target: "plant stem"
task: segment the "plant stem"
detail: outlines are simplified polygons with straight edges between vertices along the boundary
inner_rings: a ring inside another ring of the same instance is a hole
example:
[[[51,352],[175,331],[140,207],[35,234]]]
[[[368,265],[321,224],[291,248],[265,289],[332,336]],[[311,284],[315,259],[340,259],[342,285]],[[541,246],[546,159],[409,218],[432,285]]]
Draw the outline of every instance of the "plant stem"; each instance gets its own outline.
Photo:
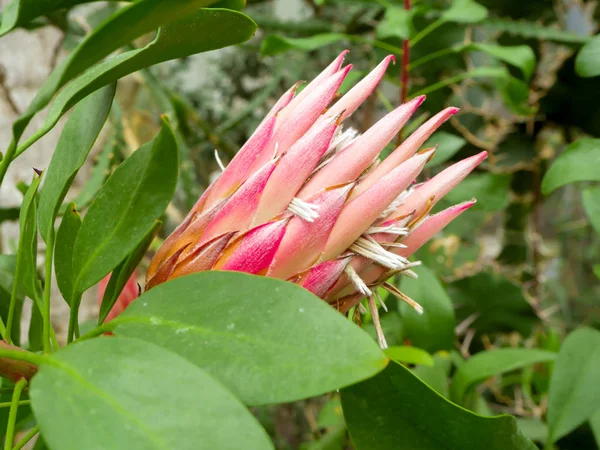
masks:
[[[411,70],[423,64],[440,57],[444,56],[448,54],[455,53],[460,50],[455,47],[448,47],[428,54],[424,56],[409,64],[409,69]]]
[[[13,445],[15,431],[15,427],[17,416],[20,396],[23,389],[27,384],[27,380],[25,378],[21,378],[16,384],[12,399],[7,426],[7,429],[5,439],[5,450],[11,450]]]
[[[13,160],[17,145],[16,141],[13,139],[10,144],[4,156],[0,162],[0,185],[1,185],[5,176],[9,166]]]
[[[40,429],[39,425],[37,425],[31,429],[13,448],[12,450],[20,450],[38,433]]]
[[[79,338],[79,327],[78,318],[79,306],[81,302],[81,294],[73,296],[72,303],[69,318],[69,322],[67,336],[67,344],[71,343],[75,338]]]
[[[424,38],[429,34],[434,31],[446,22],[441,17],[426,27],[414,36],[410,43],[413,48],[418,42]]]
[[[12,407],[12,402],[0,402],[0,408]],[[18,402],[18,406],[21,406],[28,405],[32,402],[29,400],[22,400]],[[13,392],[14,394],[14,391]]]
[[[45,354],[50,353],[51,349],[50,343],[51,343],[50,333],[51,325],[50,321],[51,301],[51,287],[52,273],[53,255],[55,234],[54,227],[51,227],[46,244],[45,265],[45,274],[43,300],[43,310],[41,311],[43,323],[42,338],[43,336],[43,349]]]
[[[401,84],[399,104],[403,104],[406,102],[408,95],[408,86],[410,79],[410,41],[407,37],[403,41],[403,49],[401,67]],[[410,11],[411,7],[411,0],[404,0],[404,7],[405,11]],[[402,141],[402,134],[398,134],[397,141],[397,145],[400,145]]]

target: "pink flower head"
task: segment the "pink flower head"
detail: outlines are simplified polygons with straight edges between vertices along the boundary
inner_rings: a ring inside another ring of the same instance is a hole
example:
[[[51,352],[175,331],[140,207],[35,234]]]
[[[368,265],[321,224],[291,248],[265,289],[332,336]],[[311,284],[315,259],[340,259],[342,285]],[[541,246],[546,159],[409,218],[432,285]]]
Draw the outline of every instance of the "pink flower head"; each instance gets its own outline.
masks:
[[[377,87],[393,57],[389,56],[351,90],[331,105],[351,66],[342,67],[345,51],[299,94],[295,95],[296,85],[286,92],[267,115],[255,132],[192,209],[182,224],[168,237],[151,262],[147,275],[147,289],[173,278],[202,270],[232,270],[280,278],[299,284],[343,311],[347,311],[364,297],[373,298],[374,287],[381,285],[394,273],[411,273],[412,264],[407,258],[451,221],[475,202],[467,202],[430,217],[429,212],[434,205],[487,157],[484,152],[455,164],[420,186],[413,184],[436,149],[419,150],[433,132],[459,109],[451,107],[442,111],[423,124],[384,160],[378,157],[426,98],[420,95],[395,109],[361,135],[350,128],[343,129],[343,123]]]
[[[139,295],[139,286],[137,282],[137,271],[131,275],[106,318],[105,323],[113,319],[123,312]],[[98,283],[98,303],[101,304],[102,300],[110,279],[111,275],[109,274]]]

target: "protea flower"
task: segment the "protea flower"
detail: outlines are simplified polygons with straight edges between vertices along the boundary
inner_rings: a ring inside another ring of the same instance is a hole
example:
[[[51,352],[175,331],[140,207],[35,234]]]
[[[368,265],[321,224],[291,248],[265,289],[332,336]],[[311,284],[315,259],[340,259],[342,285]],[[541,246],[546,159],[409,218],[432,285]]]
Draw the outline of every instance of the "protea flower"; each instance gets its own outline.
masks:
[[[209,270],[232,270],[284,279],[302,286],[345,313],[366,297],[379,331],[375,288],[381,286],[419,309],[419,305],[385,282],[390,276],[399,273],[416,276],[411,269],[420,263],[406,259],[457,216],[474,204],[474,200],[452,207],[434,215],[428,215],[432,207],[488,155],[484,152],[459,162],[422,184],[412,184],[436,149],[418,150],[435,130],[459,109],[446,108],[423,124],[385,159],[379,160],[379,154],[394,138],[424,100],[424,96],[416,97],[389,113],[362,135],[351,129],[343,130],[341,125],[375,89],[394,57],[389,55],[369,74],[329,108],[351,66],[342,67],[345,51],[296,96],[296,84],[279,99],[246,143],[193,207],[182,224],[168,237],[151,262],[147,275],[147,290],[170,279],[195,272]],[[380,345],[385,346],[384,336],[379,332]]]
[[[137,271],[134,272],[127,281],[115,303],[106,317],[105,322],[111,321],[123,312],[139,295],[139,286],[137,283]],[[109,283],[111,276],[110,273],[98,283],[98,290],[97,295],[98,305],[102,304],[103,297]]]

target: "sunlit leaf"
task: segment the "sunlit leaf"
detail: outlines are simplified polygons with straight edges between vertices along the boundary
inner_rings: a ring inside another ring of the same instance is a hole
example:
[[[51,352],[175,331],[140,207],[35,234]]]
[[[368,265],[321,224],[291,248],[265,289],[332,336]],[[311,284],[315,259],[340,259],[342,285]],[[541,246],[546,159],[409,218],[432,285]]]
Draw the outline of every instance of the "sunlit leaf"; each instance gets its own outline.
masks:
[[[600,166],[600,139],[593,139],[585,138],[572,143],[559,155],[545,175],[542,184],[542,191],[546,196],[556,189],[567,184],[580,181],[600,181],[600,171],[596,169]]]
[[[578,75],[582,77],[594,77],[600,75],[600,35],[598,35],[584,45],[578,54],[575,63],[575,69]]]

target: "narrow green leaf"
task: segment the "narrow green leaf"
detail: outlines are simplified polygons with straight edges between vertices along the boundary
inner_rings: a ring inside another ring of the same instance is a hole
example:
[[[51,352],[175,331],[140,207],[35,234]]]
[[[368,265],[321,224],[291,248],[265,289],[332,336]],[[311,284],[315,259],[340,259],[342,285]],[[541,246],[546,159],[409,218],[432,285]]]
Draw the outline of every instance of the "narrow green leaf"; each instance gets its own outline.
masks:
[[[582,201],[585,212],[589,219],[592,226],[596,232],[600,234],[600,186],[593,186],[587,188],[583,190],[582,195]]]
[[[600,447],[600,410],[599,408],[592,416],[589,421],[590,422],[590,426],[594,435],[595,440],[598,447]]]
[[[178,153],[176,140],[170,127],[164,118],[160,132],[152,141],[144,145],[117,168],[100,191],[91,205],[85,217],[74,244],[73,253],[73,268],[75,275],[75,291],[80,294],[98,282],[124,260],[128,254],[134,250],[149,232],[168,205],[174,193],[177,182],[178,164]]]
[[[528,45],[508,46],[503,46],[481,43],[472,43],[464,46],[464,49],[480,51],[488,54],[493,57],[519,68],[522,72],[526,80],[530,79],[535,69],[536,61],[535,53],[533,51]]]
[[[580,425],[591,418],[597,411],[600,403],[600,391],[597,386],[600,379],[600,332],[590,328],[580,328],[568,335],[564,342],[556,360],[550,384],[549,392],[547,420],[550,432],[549,441],[555,442],[572,431]]]
[[[154,225],[144,237],[130,255],[113,271],[110,279],[105,291],[102,301],[99,314],[98,325],[102,324],[110,312],[127,282],[144,256],[148,248],[162,225],[162,222],[156,221]]]
[[[0,255],[0,316],[6,325],[11,299],[11,295],[13,288],[13,284],[15,281],[15,273],[17,262],[16,255]],[[21,306],[24,300],[23,295],[18,291],[17,301],[17,307],[15,311],[15,315],[14,324],[11,331],[11,335],[12,341],[18,343],[20,338],[20,322]]]
[[[560,29],[542,26],[538,23],[525,21],[515,21],[508,19],[499,19],[495,18],[486,20],[481,26],[488,30],[504,32],[514,35],[529,39],[537,39],[543,41],[552,41],[562,43],[582,44],[587,42],[591,39],[589,37],[572,32],[566,31]]]
[[[388,359],[369,336],[323,301],[296,285],[279,280],[234,272],[202,272],[179,278],[157,286],[132,303],[119,317],[109,323],[115,326],[114,333],[155,342],[177,353],[203,368],[224,384],[246,403],[252,405],[287,402],[322,394],[364,379],[376,373],[386,366]]]
[[[453,0],[449,9],[444,11],[441,16],[442,20],[447,22],[466,23],[474,23],[479,22],[487,18],[488,14],[487,8],[472,0]]]
[[[437,132],[429,139],[426,142],[423,146],[426,147],[433,147],[436,145],[440,145],[436,151],[432,160],[428,162],[428,167],[432,168],[441,165],[457,153],[466,144],[466,140],[463,138],[450,133],[440,131],[442,132]]]
[[[481,333],[510,332],[516,331],[525,336],[529,336],[538,320],[533,309],[524,296],[521,287],[513,283],[502,275],[491,272],[483,272],[471,277],[456,282],[451,285],[451,294],[453,299],[457,304],[457,315],[459,322],[466,320],[471,322],[470,327]]]
[[[578,75],[582,77],[594,77],[600,75],[600,35],[597,35],[583,46],[576,58],[575,65],[575,69]]]
[[[530,440],[543,443],[546,442],[548,434],[548,428],[546,424],[539,419],[530,417],[528,418],[517,418],[517,423],[519,428],[523,434]]]
[[[600,171],[596,169],[600,166],[600,139],[595,139],[585,138],[572,143],[559,155],[545,175],[542,184],[542,191],[546,196],[556,189],[567,184],[580,181],[600,181]]]
[[[57,123],[61,116],[80,100],[96,90],[140,69],[162,62],[232,45],[248,40],[256,31],[256,24],[244,14],[234,11],[218,9],[203,9],[193,14],[185,14],[187,8],[174,8],[171,1],[162,0],[174,11],[178,10],[178,17],[185,17],[161,28],[155,39],[143,48],[126,52],[108,59],[86,71],[70,83],[57,95],[50,108],[44,125],[18,148],[16,154],[19,155],[48,132]],[[197,2],[202,0],[176,0],[180,2]],[[121,29],[113,30],[113,34],[121,34]],[[149,0],[134,3],[146,3]]]
[[[456,450],[481,450],[482,446],[489,450],[535,450],[536,446],[524,437],[519,431],[514,417],[506,415],[494,417],[483,417],[468,411],[450,402],[429,387],[407,369],[393,361],[383,372],[368,380],[342,390],[342,404],[347,425],[356,450]]]
[[[78,171],[84,163],[108,116],[116,89],[116,83],[113,83],[94,93],[86,98],[76,106],[62,132],[45,175],[45,181],[40,193],[39,216],[38,220],[42,237],[47,240],[54,227],[54,221],[60,206]]]
[[[384,350],[384,353],[391,359],[398,362],[412,364],[417,364],[432,367],[434,363],[433,357],[427,352],[419,348],[408,346],[393,346]]]
[[[455,339],[454,329],[456,324],[453,305],[444,288],[432,271],[425,267],[419,267],[417,271],[419,276],[418,280],[407,278],[402,282],[402,291],[419,303],[424,309],[423,314],[418,314],[415,310],[405,303],[400,303],[400,313],[402,318],[404,337],[409,339],[413,345],[431,352],[453,348]]]
[[[450,398],[454,403],[462,404],[466,394],[476,384],[488,378],[537,363],[553,361],[556,357],[556,353],[537,349],[517,348],[502,348],[479,353],[467,360],[459,369],[454,376],[452,381],[450,393]]]
[[[58,287],[63,297],[72,308],[75,294],[74,290],[75,272],[73,266],[73,252],[74,244],[82,224],[81,215],[77,212],[75,203],[70,203],[65,211],[56,237],[54,262],[55,268],[55,273]]]
[[[391,6],[385,9],[384,19],[377,25],[376,32],[378,38],[381,39],[395,38],[408,39],[414,34],[414,28],[412,23],[412,19],[414,12],[405,9],[399,6]]]
[[[0,37],[1,37],[18,27],[24,26],[34,19],[58,9],[69,8],[75,5],[90,2],[96,0],[17,0],[13,0],[5,6],[2,11],[0,30]]]
[[[340,33],[324,33],[302,38],[291,38],[275,34],[267,36],[263,41],[261,45],[261,53],[264,55],[276,55],[294,49],[294,50],[311,51],[334,44],[340,41],[348,39],[347,35]]]
[[[31,383],[30,393],[33,410],[46,442],[51,450],[168,450],[205,450],[272,449],[273,445],[256,420],[236,398],[216,381],[199,368],[177,355],[152,344],[133,339],[110,337],[102,337],[68,347],[53,355],[47,364],[42,365]]]
[[[59,65],[49,76],[23,115],[13,123],[13,142],[17,143],[31,118],[48,104],[59,89],[87,69],[91,67],[119,48],[130,43],[140,36],[153,31],[162,25],[167,25],[176,20],[194,13],[200,8],[209,4],[211,0],[140,0],[120,9],[101,24],[79,44],[66,60]],[[80,96],[67,106],[67,110],[85,96],[102,86],[117,80],[113,78]],[[26,147],[17,148],[17,155],[23,152]]]

